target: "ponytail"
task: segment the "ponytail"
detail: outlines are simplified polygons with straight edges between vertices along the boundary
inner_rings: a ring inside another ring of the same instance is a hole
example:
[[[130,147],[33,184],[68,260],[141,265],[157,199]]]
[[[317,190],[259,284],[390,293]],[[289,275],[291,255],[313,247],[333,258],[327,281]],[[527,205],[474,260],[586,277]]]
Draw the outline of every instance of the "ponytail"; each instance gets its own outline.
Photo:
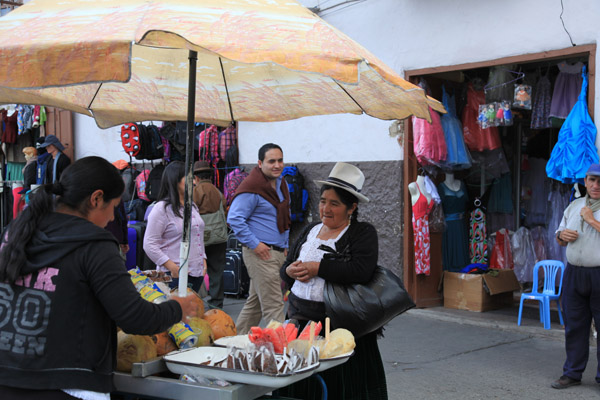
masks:
[[[0,255],[0,282],[5,282],[14,283],[26,261],[25,244],[29,242],[43,218],[54,209],[52,191],[54,185],[44,185],[35,190],[35,195],[32,196],[29,204],[9,226],[7,232],[3,238],[3,245]]]

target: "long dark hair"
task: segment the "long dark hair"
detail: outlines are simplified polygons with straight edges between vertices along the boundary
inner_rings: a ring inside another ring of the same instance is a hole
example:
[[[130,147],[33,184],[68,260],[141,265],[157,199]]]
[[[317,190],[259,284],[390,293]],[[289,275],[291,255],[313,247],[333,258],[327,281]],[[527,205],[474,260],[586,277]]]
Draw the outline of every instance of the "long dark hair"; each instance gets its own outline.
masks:
[[[65,169],[58,182],[44,185],[37,189],[29,204],[11,224],[5,237],[4,246],[0,252],[0,282],[14,283],[26,261],[25,249],[44,217],[55,209],[55,205],[65,205],[87,217],[90,204],[88,200],[94,191],[103,190],[103,200],[107,202],[120,196],[124,189],[124,183],[117,169],[106,160],[100,157],[93,156],[80,159]],[[53,195],[57,196],[55,201]]]
[[[357,197],[351,193],[339,187],[326,184],[322,184],[320,191],[321,196],[325,190],[333,189],[336,193],[341,201],[348,209],[352,207],[356,202],[357,206],[351,216],[352,221],[357,221],[358,215],[358,205],[359,201]]]
[[[178,184],[185,175],[185,164],[181,161],[172,161],[165,169],[162,176],[158,198],[162,201],[165,201],[167,206],[170,205],[174,213],[178,217],[183,218],[181,211],[181,200],[179,196]]]

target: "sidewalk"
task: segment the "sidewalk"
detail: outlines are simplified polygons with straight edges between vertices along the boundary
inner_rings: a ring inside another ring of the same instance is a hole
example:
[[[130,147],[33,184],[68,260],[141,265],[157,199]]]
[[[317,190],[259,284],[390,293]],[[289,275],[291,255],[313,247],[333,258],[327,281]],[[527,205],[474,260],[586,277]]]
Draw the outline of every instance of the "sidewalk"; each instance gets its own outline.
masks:
[[[491,311],[481,312],[476,312],[439,307],[409,310],[412,315],[436,319],[442,321],[459,323],[487,328],[491,328],[531,335],[542,336],[559,340],[564,340],[564,327],[560,325],[557,309],[551,309],[551,330],[544,329],[542,324],[539,319],[539,309],[537,304],[525,304],[523,310],[521,326],[517,325],[519,308],[519,303],[515,302],[513,306]]]

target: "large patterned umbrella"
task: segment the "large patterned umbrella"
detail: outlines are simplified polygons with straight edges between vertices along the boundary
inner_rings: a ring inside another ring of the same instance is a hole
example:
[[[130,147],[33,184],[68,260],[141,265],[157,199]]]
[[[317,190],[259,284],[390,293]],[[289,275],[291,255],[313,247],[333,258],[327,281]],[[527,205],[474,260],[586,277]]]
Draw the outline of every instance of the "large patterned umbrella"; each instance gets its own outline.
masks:
[[[282,121],[306,116],[342,113],[366,114],[382,119],[402,119],[412,114],[429,119],[428,104],[440,111],[444,110],[439,103],[426,97],[422,89],[407,82],[367,50],[293,0],[176,0],[164,1],[142,0],[33,0],[0,19],[0,102],[26,103],[51,105],[94,116],[99,126],[104,128],[136,120],[185,120],[187,116],[189,65],[188,60],[189,50],[197,51],[195,120],[223,125],[233,121]]]
[[[185,253],[188,245],[191,209],[193,121],[225,125],[232,121],[282,121],[306,116],[342,113],[367,114],[380,119],[400,119],[413,115],[430,120],[428,107],[444,112],[440,103],[427,97],[421,88],[407,82],[364,48],[293,0],[32,0],[0,19],[0,103],[38,104],[58,107],[93,116],[100,127],[105,128],[127,122],[149,120],[188,120],[186,199],[184,210],[184,236],[182,242],[182,276],[185,275]]]

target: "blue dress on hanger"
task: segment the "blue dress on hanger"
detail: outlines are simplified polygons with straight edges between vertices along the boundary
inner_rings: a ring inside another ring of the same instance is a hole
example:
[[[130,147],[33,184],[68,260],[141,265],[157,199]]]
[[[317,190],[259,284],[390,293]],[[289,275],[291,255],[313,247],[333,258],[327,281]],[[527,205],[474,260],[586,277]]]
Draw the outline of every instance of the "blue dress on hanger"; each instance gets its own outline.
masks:
[[[583,81],[579,97],[561,128],[559,132],[558,140],[552,151],[550,158],[546,166],[546,172],[549,177],[567,184],[579,183],[583,184],[583,180],[590,165],[598,162],[599,158],[595,144],[597,129],[589,114],[586,101],[586,94],[588,82],[586,74],[586,67],[584,66],[582,72]]]
[[[456,114],[455,97],[448,95],[443,85],[443,104],[448,113],[441,115],[441,122],[447,147],[447,155],[446,160],[442,162],[444,167],[451,170],[457,170],[466,169],[471,167],[471,158],[467,149],[464,141],[462,124]]]

